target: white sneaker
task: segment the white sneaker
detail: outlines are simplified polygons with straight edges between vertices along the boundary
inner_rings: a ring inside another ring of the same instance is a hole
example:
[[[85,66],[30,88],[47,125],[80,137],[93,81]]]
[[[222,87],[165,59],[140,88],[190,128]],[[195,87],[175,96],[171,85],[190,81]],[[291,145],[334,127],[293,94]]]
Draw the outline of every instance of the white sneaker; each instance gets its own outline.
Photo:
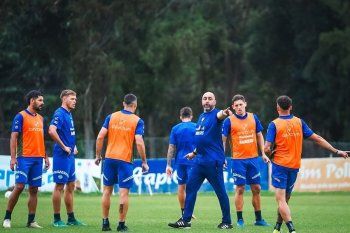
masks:
[[[9,219],[5,219],[3,222],[3,227],[6,228],[11,228],[11,220]]]
[[[26,226],[29,228],[40,228],[40,229],[44,227],[41,227],[38,223],[34,221],[34,222],[31,223]]]

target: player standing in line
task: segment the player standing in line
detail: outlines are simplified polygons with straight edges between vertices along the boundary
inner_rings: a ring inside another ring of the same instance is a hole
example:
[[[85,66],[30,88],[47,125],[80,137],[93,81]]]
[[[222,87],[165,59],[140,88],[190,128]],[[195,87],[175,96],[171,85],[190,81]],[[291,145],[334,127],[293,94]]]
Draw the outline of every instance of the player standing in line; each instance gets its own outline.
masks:
[[[174,126],[171,131],[167,156],[167,163],[166,172],[169,177],[173,174],[173,170],[171,166],[171,161],[175,153],[175,164],[177,173],[178,189],[178,200],[180,205],[181,211],[181,216],[183,213],[185,204],[186,184],[188,182],[188,178],[193,165],[193,161],[184,157],[195,149],[194,143],[194,139],[196,128],[196,124],[191,121],[193,117],[192,109],[189,107],[185,107],[180,110],[180,119],[182,122]],[[194,216],[191,217],[194,218]]]
[[[284,95],[277,98],[277,110],[279,117],[274,120],[269,124],[265,144],[265,154],[274,154],[272,164],[272,184],[275,188],[275,196],[278,206],[278,215],[276,224],[273,233],[279,233],[283,220],[286,224],[290,233],[296,233],[295,228],[292,222],[291,213],[288,204],[297,176],[301,164],[302,144],[303,139],[306,138],[310,139],[320,146],[335,154],[336,154],[348,159],[348,154],[344,151],[339,150],[330,145],[326,140],[312,131],[303,120],[291,114],[292,106],[292,99],[289,97]],[[274,144],[273,152],[271,147]]]
[[[119,193],[120,197],[119,212],[119,222],[116,230],[123,232],[129,230],[125,223],[129,205],[129,190],[133,184],[133,155],[133,145],[135,140],[138,153],[140,154],[142,161],[142,171],[146,173],[149,169],[146,158],[145,146],[143,138],[144,130],[144,123],[141,118],[134,114],[137,107],[137,97],[132,94],[125,95],[123,103],[124,109],[107,116],[101,129],[97,137],[96,144],[96,158],[95,162],[97,166],[101,160],[101,155],[104,139],[108,134],[107,148],[103,165],[103,182],[104,186],[102,200],[102,231],[111,231],[108,216],[109,218],[110,200],[114,185],[119,183]]]
[[[247,103],[243,95],[235,95],[232,100],[232,107],[235,111],[233,115],[232,115],[224,121],[222,136],[224,148],[225,147],[227,138],[230,134],[230,142],[232,154],[232,170],[236,186],[235,195],[235,203],[237,215],[237,227],[244,227],[243,213],[243,196],[246,184],[250,185],[252,193],[252,203],[254,208],[256,221],[255,222],[255,226],[269,226],[262,217],[261,212],[261,202],[260,193],[261,189],[260,182],[260,173],[258,157],[258,145],[262,154],[262,158],[266,164],[270,161],[264,152],[264,140],[262,132],[263,128],[256,114],[246,112]]]
[[[53,149],[53,178],[55,185],[52,195],[52,199],[54,214],[54,218],[53,227],[81,226],[85,224],[75,218],[74,214],[73,201],[76,177],[75,174],[75,156],[78,152],[76,145],[76,136],[73,118],[71,111],[75,109],[77,100],[76,93],[71,90],[63,90],[60,95],[63,104],[55,112],[49,127],[49,134],[55,143]],[[64,200],[68,217],[67,225],[62,221],[60,215],[61,197],[64,190]]]
[[[45,169],[49,168],[50,164],[45,152],[44,135],[44,120],[42,116],[38,114],[44,105],[44,99],[42,93],[33,89],[25,96],[25,100],[28,105],[27,109],[20,112],[16,115],[13,121],[10,143],[11,159],[10,166],[11,170],[15,170],[15,187],[10,196],[8,202],[6,212],[3,223],[3,228],[11,228],[11,215],[20,195],[25,188],[25,184],[29,184],[28,193],[29,191],[28,208],[28,216],[27,227],[32,228],[43,228],[34,220],[37,206],[37,197],[38,189],[42,184],[43,157],[45,161]]]
[[[189,159],[193,159],[196,155],[196,159],[189,178],[186,189],[185,208],[183,216],[179,220],[174,223],[169,223],[168,226],[175,228],[191,228],[191,222],[190,222],[193,212],[198,190],[199,190],[204,180],[207,179],[212,186],[219,200],[222,213],[222,221],[217,227],[221,229],[232,229],[229,199],[225,189],[223,175],[223,168],[225,160],[223,145],[221,137],[222,125],[224,119],[233,113],[228,108],[224,110],[219,110],[215,108],[216,104],[216,100],[214,94],[210,92],[206,92],[202,97],[202,104],[204,111],[200,116],[196,126],[195,141],[196,148],[190,153],[185,156]]]

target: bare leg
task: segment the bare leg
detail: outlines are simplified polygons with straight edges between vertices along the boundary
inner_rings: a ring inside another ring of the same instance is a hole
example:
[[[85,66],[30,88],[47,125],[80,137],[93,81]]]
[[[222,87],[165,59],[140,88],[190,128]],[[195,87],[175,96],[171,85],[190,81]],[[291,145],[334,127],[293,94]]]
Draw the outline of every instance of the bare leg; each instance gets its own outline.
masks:
[[[11,194],[8,201],[7,208],[8,211],[12,212],[14,208],[18,201],[20,194],[23,192],[25,185],[21,183],[17,183],[19,184],[16,184],[14,189]]]
[[[61,201],[61,195],[63,191],[64,187],[64,184],[57,184],[56,182],[52,195],[52,199],[54,214],[58,214],[60,213]]]
[[[261,201],[260,194],[261,188],[259,184],[252,184],[251,186],[252,196],[253,194],[252,199],[252,204],[254,208],[255,211],[260,211],[261,209]]]
[[[129,189],[124,188],[120,188],[119,190],[120,196],[119,214],[119,221],[121,222],[125,222],[126,217],[128,209],[129,199],[128,195],[129,193]]]
[[[243,185],[239,185],[241,186],[236,186],[235,196],[234,199],[235,197],[234,201],[235,200],[236,211],[242,211],[243,209],[244,200],[243,199],[243,195],[245,190],[245,186]]]
[[[65,188],[64,195],[64,199],[67,212],[68,213],[72,213],[73,211],[73,201],[75,185],[75,183],[74,181],[72,182],[67,183]]]
[[[284,221],[287,222],[291,221],[291,216],[290,209],[286,200],[286,191],[287,190],[283,189],[276,188],[275,193],[275,195],[278,206],[279,213]]]
[[[186,189],[186,185],[184,184],[180,185],[178,185],[178,199],[180,206],[181,209],[184,209],[185,201],[186,194],[185,193]]]
[[[37,206],[37,199],[38,187],[29,186],[29,193],[28,206],[28,210],[29,214],[35,214]]]
[[[113,186],[104,186],[102,198],[102,217],[105,219],[109,217],[110,201],[111,196],[113,191]]]

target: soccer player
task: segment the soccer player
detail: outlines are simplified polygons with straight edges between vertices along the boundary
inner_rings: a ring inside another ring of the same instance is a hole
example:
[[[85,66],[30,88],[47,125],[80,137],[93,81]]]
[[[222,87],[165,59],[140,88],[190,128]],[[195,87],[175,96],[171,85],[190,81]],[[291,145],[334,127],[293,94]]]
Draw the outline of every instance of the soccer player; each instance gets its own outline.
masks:
[[[27,109],[20,112],[16,115],[13,121],[10,143],[11,159],[10,166],[11,170],[15,170],[15,187],[10,196],[8,202],[6,212],[3,223],[3,228],[11,228],[11,215],[20,195],[24,189],[26,184],[29,184],[28,193],[29,191],[28,208],[28,216],[27,227],[32,228],[43,228],[34,220],[35,216],[37,204],[37,199],[38,187],[40,187],[42,183],[43,157],[45,161],[45,169],[49,168],[50,164],[45,152],[44,135],[44,121],[42,116],[38,114],[44,105],[44,99],[42,93],[36,90],[32,90],[25,96],[25,100],[28,105]]]
[[[129,190],[133,184],[133,145],[135,140],[137,150],[142,160],[142,171],[146,173],[149,169],[146,158],[145,146],[143,138],[144,130],[144,123],[141,118],[134,114],[137,107],[137,97],[132,94],[125,95],[123,103],[124,109],[107,116],[103,125],[98,135],[96,142],[96,158],[95,162],[98,166],[101,160],[101,153],[104,139],[108,134],[107,141],[107,147],[103,167],[103,182],[104,186],[102,200],[102,231],[111,231],[109,220],[110,198],[112,194],[114,185],[119,183],[119,223],[116,230],[123,232],[128,230],[128,228],[125,224],[126,217],[129,205]]]
[[[73,209],[73,201],[76,177],[75,174],[75,156],[78,152],[76,145],[76,136],[73,118],[71,111],[75,109],[77,100],[76,92],[69,90],[63,90],[60,95],[62,103],[61,107],[56,110],[49,127],[49,134],[55,143],[53,149],[53,178],[55,185],[52,196],[52,200],[54,213],[54,218],[53,227],[81,226],[85,224],[75,218]],[[68,217],[67,224],[62,221],[60,215],[61,197],[64,190],[64,200]]]
[[[219,110],[215,108],[216,104],[216,100],[214,94],[210,92],[206,92],[202,97],[202,104],[204,111],[200,116],[196,125],[195,142],[196,148],[185,156],[189,159],[193,159],[196,155],[196,159],[190,174],[189,180],[186,186],[186,193],[184,214],[179,220],[174,223],[169,223],[168,226],[175,228],[191,228],[191,220],[198,191],[205,179],[207,179],[212,186],[219,200],[222,213],[222,221],[217,227],[221,229],[232,229],[229,199],[225,189],[223,175],[223,168],[225,161],[224,151],[221,136],[222,123],[225,118],[233,113],[228,108],[224,110]]]
[[[181,210],[181,214],[183,214],[185,202],[185,196],[186,184],[188,181],[189,174],[192,168],[193,161],[188,159],[184,157],[195,149],[194,142],[194,137],[196,129],[196,124],[191,121],[193,117],[192,109],[189,107],[185,107],[180,110],[180,119],[182,122],[174,126],[171,131],[167,156],[167,163],[166,172],[168,176],[171,176],[173,172],[171,165],[171,161],[175,153],[176,155],[175,160],[175,164],[177,173],[178,189],[178,198]]]
[[[250,185],[252,193],[252,203],[254,208],[256,221],[255,220],[255,225],[260,226],[269,226],[262,217],[261,212],[260,189],[260,174],[258,160],[258,145],[262,154],[262,158],[266,164],[269,162],[269,158],[264,154],[264,140],[262,132],[263,128],[256,114],[246,112],[247,103],[243,95],[237,95],[232,98],[232,108],[235,113],[224,121],[222,136],[224,147],[226,143],[227,137],[230,136],[230,142],[232,154],[232,170],[236,187],[234,197],[237,215],[237,227],[244,227],[243,213],[243,196],[246,184]]]
[[[275,188],[275,196],[278,206],[278,215],[276,224],[273,233],[279,233],[283,221],[285,222],[290,232],[295,233],[295,228],[292,222],[290,209],[288,205],[301,162],[302,146],[302,142],[304,138],[308,138],[315,142],[315,143],[331,152],[348,159],[348,154],[344,151],[336,149],[320,136],[314,133],[303,120],[291,114],[292,106],[292,99],[289,97],[284,95],[277,98],[277,110],[279,117],[274,120],[269,124],[265,144],[265,154],[273,154],[272,169],[272,184]],[[271,147],[274,144],[273,152]]]

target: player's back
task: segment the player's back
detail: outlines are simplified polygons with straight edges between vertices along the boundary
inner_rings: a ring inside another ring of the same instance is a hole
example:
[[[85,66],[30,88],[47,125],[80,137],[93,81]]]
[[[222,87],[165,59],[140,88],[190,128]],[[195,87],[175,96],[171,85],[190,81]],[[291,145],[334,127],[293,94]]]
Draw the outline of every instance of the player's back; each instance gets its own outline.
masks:
[[[301,159],[303,137],[302,122],[300,118],[293,116],[290,118],[283,118],[279,117],[272,122],[275,124],[276,130],[275,146],[276,146],[274,158],[274,162],[279,165],[285,166],[291,168],[299,168]]]
[[[108,141],[106,153],[106,158],[116,159],[128,162],[131,162],[132,158],[133,146],[136,128],[140,118],[134,114],[128,113],[124,111],[119,111],[112,114],[111,115],[108,126]]]
[[[172,132],[172,136],[174,140],[173,140],[176,147],[176,163],[181,164],[188,164],[192,162],[190,161],[189,161],[185,158],[184,157],[185,155],[191,152],[195,149],[194,140],[195,133],[196,129],[196,124],[192,122],[182,122],[173,127]]]

